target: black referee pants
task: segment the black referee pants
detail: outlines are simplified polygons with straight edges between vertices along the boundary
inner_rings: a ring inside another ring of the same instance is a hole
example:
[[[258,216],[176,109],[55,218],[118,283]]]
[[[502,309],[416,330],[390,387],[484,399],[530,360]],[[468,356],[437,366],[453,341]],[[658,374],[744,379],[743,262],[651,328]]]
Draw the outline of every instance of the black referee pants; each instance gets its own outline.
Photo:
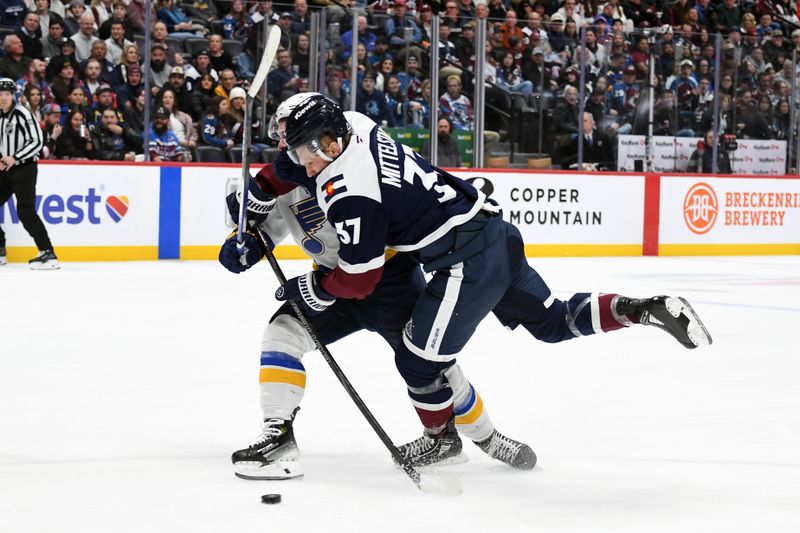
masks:
[[[52,245],[45,227],[41,219],[35,211],[35,189],[38,172],[38,163],[31,161],[11,168],[7,171],[0,171],[0,206],[4,205],[10,198],[12,194],[16,197],[16,210],[20,221],[25,229],[34,240],[37,247],[40,251],[52,249]],[[0,227],[0,247],[6,247],[5,234]]]

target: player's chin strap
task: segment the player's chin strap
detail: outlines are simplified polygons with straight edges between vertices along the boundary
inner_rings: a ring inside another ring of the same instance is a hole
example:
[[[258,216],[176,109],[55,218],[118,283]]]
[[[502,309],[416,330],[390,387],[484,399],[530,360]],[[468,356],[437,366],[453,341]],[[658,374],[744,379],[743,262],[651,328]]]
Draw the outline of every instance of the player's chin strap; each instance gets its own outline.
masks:
[[[325,154],[324,150],[320,150],[316,153],[324,160],[329,163],[334,161],[334,159],[329,157],[327,154]],[[343,140],[342,137],[337,137],[336,141],[342,151],[344,150]]]
[[[321,341],[315,329],[308,321],[303,313],[294,301],[288,300],[297,318],[307,332],[335,375],[367,421],[391,454],[395,461],[420,490],[450,496],[461,494],[460,483],[456,485],[450,479],[443,482],[428,475],[423,479],[419,472],[403,457],[354,388],[325,345]],[[259,226],[255,227],[257,234],[265,246],[267,259],[275,275],[282,286],[286,284],[287,280],[271,249],[266,245],[267,241]]]

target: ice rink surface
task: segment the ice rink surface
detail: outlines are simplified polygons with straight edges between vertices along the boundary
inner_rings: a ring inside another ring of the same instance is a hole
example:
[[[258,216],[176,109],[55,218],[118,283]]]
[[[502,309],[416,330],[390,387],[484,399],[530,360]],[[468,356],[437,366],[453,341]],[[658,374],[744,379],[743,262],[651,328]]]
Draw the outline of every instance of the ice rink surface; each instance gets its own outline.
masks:
[[[465,494],[447,499],[422,493],[392,464],[388,454],[316,351],[305,358],[308,388],[295,428],[307,476],[298,482],[252,482],[233,477],[229,454],[251,443],[261,427],[257,380],[261,329],[276,306],[272,296],[276,284],[266,263],[238,277],[212,262],[67,263],[57,272],[33,272],[16,263],[0,270],[0,533],[290,532],[670,532],[799,532],[800,518],[800,257],[734,257],[726,258],[632,258],[532,259],[559,298],[587,290],[645,296],[666,293],[689,298],[714,337],[714,346],[689,351],[655,328],[642,327],[555,345],[538,344],[523,331],[507,332],[492,317],[485,320],[459,360],[502,432],[531,444],[540,460],[531,472],[517,472],[485,457],[471,442],[464,443],[469,463],[438,469],[460,476]],[[421,431],[387,347],[374,334],[362,333],[331,346],[331,351],[391,437],[399,444],[417,437]],[[261,493],[282,493],[283,503],[271,507],[260,503]],[[306,271],[308,262],[283,261],[288,276]]]

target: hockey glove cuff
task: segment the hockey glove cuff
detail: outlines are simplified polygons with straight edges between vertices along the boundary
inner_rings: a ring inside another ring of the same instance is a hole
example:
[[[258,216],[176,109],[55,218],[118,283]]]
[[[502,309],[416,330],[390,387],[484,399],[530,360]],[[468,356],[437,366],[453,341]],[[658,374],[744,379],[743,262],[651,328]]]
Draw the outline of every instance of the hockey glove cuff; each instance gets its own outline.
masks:
[[[266,220],[269,213],[274,207],[277,201],[277,197],[273,194],[263,191],[255,181],[251,179],[249,183],[248,191],[247,210],[246,217],[248,221],[252,221],[259,224]],[[228,195],[226,199],[228,210],[234,223],[237,223],[239,219],[239,208],[241,200],[241,191],[238,190]]]
[[[283,301],[291,300],[298,304],[302,311],[314,313],[321,312],[331,305],[336,301],[335,297],[327,293],[321,286],[320,281],[322,277],[322,273],[318,271],[313,271],[301,276],[290,279],[285,284],[278,288],[275,294],[276,299]]]
[[[248,232],[243,234],[243,247],[239,249],[236,232],[234,232],[225,242],[221,248],[219,255],[219,262],[227,269],[231,272],[238,274],[248,269],[259,262],[263,257],[265,252],[259,238]]]

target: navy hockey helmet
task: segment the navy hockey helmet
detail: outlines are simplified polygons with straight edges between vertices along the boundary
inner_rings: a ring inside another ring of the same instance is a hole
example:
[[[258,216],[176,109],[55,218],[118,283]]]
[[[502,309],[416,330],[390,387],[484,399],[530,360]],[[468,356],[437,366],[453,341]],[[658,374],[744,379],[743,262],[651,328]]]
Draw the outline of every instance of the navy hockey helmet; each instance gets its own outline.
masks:
[[[332,161],[323,151],[320,139],[325,135],[332,137],[341,145],[343,140],[349,132],[349,126],[339,105],[325,96],[320,95],[309,98],[293,109],[286,119],[285,138],[288,154],[296,164],[303,165],[317,155],[328,161]]]
[[[0,91],[11,92],[9,93],[16,94],[16,86],[15,82],[11,79],[7,78],[0,78]]]

